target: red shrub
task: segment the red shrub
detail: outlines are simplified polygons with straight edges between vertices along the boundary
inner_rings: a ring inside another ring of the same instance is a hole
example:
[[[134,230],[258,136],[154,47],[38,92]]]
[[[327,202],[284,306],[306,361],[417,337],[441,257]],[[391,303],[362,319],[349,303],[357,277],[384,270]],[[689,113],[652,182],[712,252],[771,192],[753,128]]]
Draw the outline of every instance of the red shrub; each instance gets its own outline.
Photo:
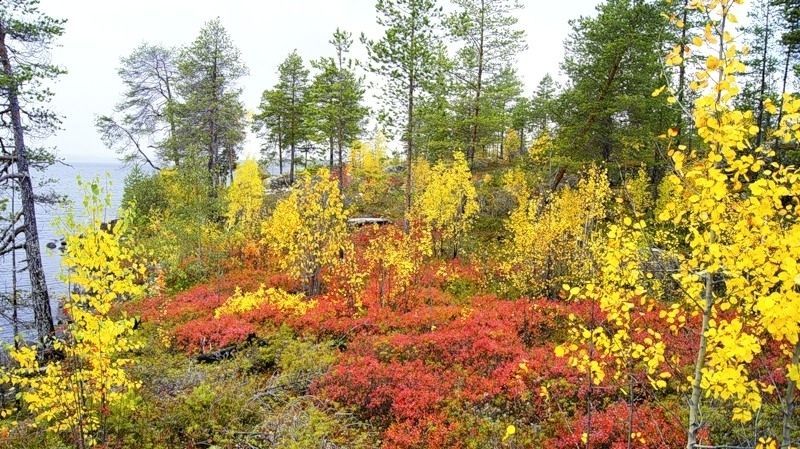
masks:
[[[218,318],[201,318],[193,320],[178,326],[174,332],[176,343],[180,348],[190,353],[205,352],[232,344],[242,342],[254,334],[256,329],[253,324],[239,317],[228,315]]]
[[[358,407],[366,418],[387,422],[398,420],[409,420],[416,421],[438,409],[452,386],[452,374],[427,365],[421,361],[383,363],[373,356],[343,356],[342,360],[315,386],[315,390],[321,393],[330,399],[346,405]]]
[[[629,411],[628,404],[618,401],[603,410],[594,412],[591,416],[591,428],[588,427],[589,422],[588,415],[580,414],[568,425],[556,432],[557,436],[545,442],[544,447],[559,449],[573,449],[577,447],[586,447],[581,442],[582,435],[587,432],[590,447],[597,449],[626,449],[629,430]],[[663,408],[644,403],[634,405],[631,431],[634,435],[631,447],[638,449],[671,449],[685,446],[685,431],[679,417],[667,414]],[[678,404],[672,404],[674,410]]]

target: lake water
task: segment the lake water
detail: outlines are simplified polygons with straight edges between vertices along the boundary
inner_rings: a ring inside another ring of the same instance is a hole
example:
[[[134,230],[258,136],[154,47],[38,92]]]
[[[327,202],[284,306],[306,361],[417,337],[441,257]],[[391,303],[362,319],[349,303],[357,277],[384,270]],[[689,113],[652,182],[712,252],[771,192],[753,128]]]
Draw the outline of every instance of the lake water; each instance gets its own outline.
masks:
[[[68,165],[58,164],[51,167],[46,171],[32,174],[35,187],[41,180],[52,179],[53,183],[44,189],[51,189],[60,195],[66,197],[68,203],[64,206],[47,206],[37,205],[37,218],[44,269],[50,294],[52,311],[57,315],[59,298],[67,294],[67,287],[60,279],[61,270],[60,265],[61,257],[58,245],[63,236],[59,231],[55,223],[56,219],[63,216],[70,203],[74,206],[76,218],[80,219],[84,193],[78,185],[78,175],[85,181],[99,178],[111,196],[111,206],[106,212],[105,221],[116,219],[124,188],[124,180],[130,169],[122,164],[114,163],[73,163]],[[12,290],[12,259],[9,255],[0,258],[0,293],[9,294]],[[9,341],[12,337],[12,330],[8,320],[0,315],[0,341]],[[20,273],[17,277],[18,289],[28,290],[30,283],[27,273]],[[31,320],[30,311],[20,311],[20,316],[25,320]],[[17,252],[17,261],[24,260],[24,252]],[[56,243],[56,249],[46,248],[49,242]],[[26,336],[30,336],[30,332],[25,332]]]

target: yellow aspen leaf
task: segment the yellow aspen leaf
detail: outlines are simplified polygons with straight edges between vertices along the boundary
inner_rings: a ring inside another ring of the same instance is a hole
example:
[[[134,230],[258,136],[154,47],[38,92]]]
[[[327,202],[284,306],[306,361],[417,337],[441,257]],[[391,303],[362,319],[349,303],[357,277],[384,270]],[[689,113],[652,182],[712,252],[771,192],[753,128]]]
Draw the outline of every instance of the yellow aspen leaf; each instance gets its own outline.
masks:
[[[513,424],[507,426],[504,435],[502,439],[503,442],[505,442],[516,434],[516,428]]]

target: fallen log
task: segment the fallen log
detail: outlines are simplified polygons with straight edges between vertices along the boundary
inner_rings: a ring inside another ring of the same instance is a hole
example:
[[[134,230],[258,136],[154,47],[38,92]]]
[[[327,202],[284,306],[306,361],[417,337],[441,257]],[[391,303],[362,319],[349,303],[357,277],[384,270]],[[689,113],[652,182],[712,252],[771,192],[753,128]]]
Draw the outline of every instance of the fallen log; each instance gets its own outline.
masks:
[[[263,339],[259,339],[256,335],[249,335],[245,341],[241,343],[228,345],[213,352],[202,353],[196,356],[195,359],[198,363],[214,363],[234,357],[240,349],[243,349],[252,343],[263,344],[267,342]]]
[[[238,345],[230,345],[213,352],[207,353],[202,353],[196,357],[196,361],[200,363],[213,363],[221,361],[227,359],[232,358],[236,353],[238,349]]]
[[[355,227],[362,227],[368,225],[384,225],[391,224],[391,220],[386,218],[378,217],[358,217],[354,218],[351,218],[347,220],[348,225]]]

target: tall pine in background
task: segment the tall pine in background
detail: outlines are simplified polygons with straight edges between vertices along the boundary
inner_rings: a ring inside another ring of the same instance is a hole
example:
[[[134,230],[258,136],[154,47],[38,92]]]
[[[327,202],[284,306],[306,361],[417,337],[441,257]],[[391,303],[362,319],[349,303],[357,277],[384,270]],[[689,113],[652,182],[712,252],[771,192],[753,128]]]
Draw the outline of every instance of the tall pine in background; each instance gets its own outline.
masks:
[[[559,150],[574,160],[595,160],[623,165],[654,164],[654,136],[660,135],[670,122],[669,108],[660,99],[651,97],[651,93],[664,83],[661,54],[666,42],[671,38],[662,5],[638,0],[611,0],[598,6],[596,17],[582,17],[571,22],[572,31],[566,42],[566,55],[561,67],[569,80],[560,99]]]
[[[218,18],[207,23],[193,43],[181,51],[178,61],[180,80],[177,88],[184,101],[177,109],[179,124],[177,146],[184,148],[191,154],[205,153],[213,193],[225,183],[226,178],[232,176],[237,156],[245,137],[245,110],[240,98],[241,90],[235,83],[248,72],[241,60],[240,53]]]
[[[335,50],[335,57],[326,57],[312,63],[318,72],[315,76],[309,91],[311,115],[318,139],[329,145],[329,167],[332,173],[336,164],[340,190],[343,182],[343,157],[344,149],[357,139],[361,132],[368,110],[362,103],[365,92],[363,85],[363,78],[355,74],[355,62],[349,55],[352,42],[352,33],[337,29],[329,42]]]
[[[523,31],[515,27],[518,21],[517,15],[522,5],[516,0],[453,0],[456,11],[448,17],[447,23],[450,34],[459,45],[456,57],[455,76],[456,84],[465,97],[469,99],[469,116],[464,118],[470,130],[466,149],[470,162],[474,161],[476,149],[485,143],[487,133],[483,130],[498,125],[498,116],[486,117],[499,111],[485,103],[486,90],[502,91],[508,84],[508,69],[512,67],[518,54],[526,48]]]
[[[376,41],[364,39],[370,58],[370,70],[384,78],[382,101],[384,109],[383,116],[392,126],[401,130],[401,136],[406,146],[406,166],[405,211],[409,212],[411,208],[412,180],[412,163],[415,156],[415,131],[417,127],[416,106],[426,94],[425,86],[436,79],[437,67],[437,49],[441,45],[436,33],[437,21],[442,12],[434,0],[378,0],[376,4],[377,22],[383,29],[384,35]]]

